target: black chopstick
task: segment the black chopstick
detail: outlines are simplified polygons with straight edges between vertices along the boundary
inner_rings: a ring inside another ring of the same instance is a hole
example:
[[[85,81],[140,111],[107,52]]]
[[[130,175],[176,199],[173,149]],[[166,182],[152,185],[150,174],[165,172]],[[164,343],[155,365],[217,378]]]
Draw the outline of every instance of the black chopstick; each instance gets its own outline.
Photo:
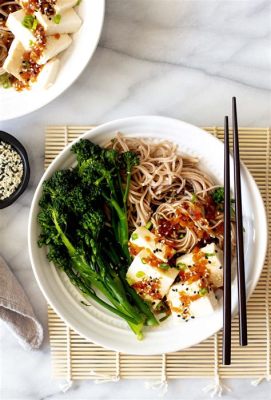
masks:
[[[223,279],[224,283],[223,312],[223,365],[231,365],[231,214],[230,185],[230,175],[229,152],[229,129],[228,118],[226,115],[224,123],[224,262]]]
[[[245,272],[244,263],[243,231],[242,204],[240,169],[239,141],[238,134],[237,109],[236,104],[236,98],[232,97],[232,114],[233,136],[233,145],[234,167],[234,178],[235,200],[236,228],[237,254],[237,267],[238,289],[238,300],[239,322],[239,342],[241,346],[247,346],[247,323],[246,300]]]

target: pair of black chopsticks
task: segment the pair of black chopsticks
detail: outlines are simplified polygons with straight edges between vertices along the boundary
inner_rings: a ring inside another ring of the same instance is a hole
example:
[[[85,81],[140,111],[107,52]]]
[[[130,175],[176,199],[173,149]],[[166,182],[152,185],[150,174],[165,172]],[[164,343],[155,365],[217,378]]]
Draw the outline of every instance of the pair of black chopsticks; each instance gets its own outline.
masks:
[[[223,365],[231,365],[231,204],[230,181],[230,161],[229,138],[229,125],[228,116],[226,116],[224,126],[224,279],[223,318]],[[247,346],[247,323],[246,300],[245,272],[244,265],[243,230],[242,205],[240,166],[239,144],[237,115],[236,98],[232,97],[232,119],[233,141],[234,178],[235,203],[237,260],[238,297],[239,325],[239,342],[241,346]]]

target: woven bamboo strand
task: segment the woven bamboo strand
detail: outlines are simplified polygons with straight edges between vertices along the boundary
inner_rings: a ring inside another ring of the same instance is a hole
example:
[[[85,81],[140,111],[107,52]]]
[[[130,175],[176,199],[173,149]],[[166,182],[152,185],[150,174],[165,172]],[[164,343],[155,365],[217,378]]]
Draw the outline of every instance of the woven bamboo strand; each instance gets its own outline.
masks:
[[[208,377],[216,376],[216,370],[218,378],[257,378],[270,377],[270,321],[271,299],[269,293],[270,289],[270,262],[271,256],[269,248],[264,269],[256,289],[248,304],[249,348],[240,348],[238,342],[238,320],[233,321],[232,368],[226,368],[221,365],[221,348],[222,340],[221,332],[192,348],[177,352],[159,356],[137,356],[116,353],[89,342],[70,329],[68,334],[67,328],[64,323],[49,306],[48,310],[49,330],[53,368],[53,376],[60,379],[92,379],[96,381],[104,381],[109,377],[111,381],[119,378],[128,379],[156,379],[160,385],[163,380],[174,379]],[[269,218],[269,230],[271,227],[271,200],[267,189],[270,182],[270,129],[260,128],[239,128],[241,157],[256,179],[265,202]],[[46,128],[45,161],[45,168],[49,165],[60,151],[69,143],[94,126],[55,126]],[[223,128],[217,127],[208,127],[204,129],[220,139],[223,139]],[[70,362],[68,362],[67,350],[69,346]],[[91,375],[90,370],[94,370],[96,375]],[[265,308],[261,307],[265,300]]]

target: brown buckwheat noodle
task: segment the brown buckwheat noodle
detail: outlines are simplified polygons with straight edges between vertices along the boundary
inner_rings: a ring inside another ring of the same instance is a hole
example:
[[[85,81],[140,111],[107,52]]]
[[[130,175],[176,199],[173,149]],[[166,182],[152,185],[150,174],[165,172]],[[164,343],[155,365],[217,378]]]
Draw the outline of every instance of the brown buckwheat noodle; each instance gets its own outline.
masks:
[[[193,224],[193,228],[185,227],[180,237],[169,238],[177,252],[189,252],[201,239],[197,232],[205,231],[211,233],[216,239],[222,249],[223,243],[223,233],[216,233],[212,230],[223,223],[223,212],[218,213],[213,221],[203,218],[194,221],[187,210],[193,205],[193,195],[197,197],[197,204],[204,205],[207,200],[209,192],[217,187],[210,176],[198,168],[198,159],[193,157],[180,154],[176,145],[168,141],[157,142],[140,138],[128,138],[118,134],[114,140],[107,146],[122,152],[130,150],[138,153],[140,164],[134,167],[132,173],[130,191],[128,201],[128,216],[129,226],[131,230],[139,226],[144,226],[151,220],[154,230],[157,231],[160,220],[171,220],[175,217],[177,212],[187,215]],[[233,223],[232,243],[235,244],[235,232]]]

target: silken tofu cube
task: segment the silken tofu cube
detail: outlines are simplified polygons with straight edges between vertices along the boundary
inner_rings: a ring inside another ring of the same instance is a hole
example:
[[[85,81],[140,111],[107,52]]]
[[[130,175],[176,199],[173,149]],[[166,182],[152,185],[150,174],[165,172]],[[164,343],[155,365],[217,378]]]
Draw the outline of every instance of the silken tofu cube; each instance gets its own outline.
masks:
[[[3,69],[17,78],[18,80],[23,81],[21,77],[20,73],[22,66],[23,56],[25,52],[25,50],[23,46],[18,40],[14,39],[9,50],[8,55],[3,65]]]
[[[217,304],[217,300],[214,293],[211,289],[206,288],[202,289],[200,285],[201,281],[199,280],[189,284],[180,282],[175,284],[171,287],[167,296],[167,300],[173,316],[180,320],[184,319],[187,320],[191,317],[201,317],[209,315],[214,312],[215,307]]]
[[[209,281],[217,288],[222,287],[223,285],[223,252],[215,243],[211,243],[202,248],[201,251],[205,253],[208,259],[207,268],[209,272]]]
[[[148,261],[151,253],[149,250],[142,250],[134,259],[127,272],[126,277],[128,282],[137,292],[143,299],[151,302],[154,309],[157,306],[163,298],[168,292],[170,287],[175,280],[179,272],[176,268],[170,268],[166,270],[156,267],[152,266]]]
[[[51,36],[47,36],[46,39],[46,44],[45,48],[44,48],[41,56],[37,62],[38,64],[42,65],[46,63],[49,60],[57,55],[61,52],[65,50],[71,43],[72,41],[71,37],[67,34],[62,34],[64,35],[59,35],[59,37]]]
[[[210,291],[209,293],[204,296],[203,296],[197,300],[191,302],[190,307],[190,313],[195,317],[202,317],[211,315],[214,312],[218,302],[213,291]]]
[[[31,48],[30,44],[36,40],[32,30],[27,28],[22,24],[26,14],[24,10],[19,10],[17,11],[9,14],[8,18],[7,19],[6,24],[9,30],[12,32],[16,39],[18,39],[22,44],[25,49],[28,50]]]
[[[209,275],[208,281],[214,285],[214,287],[218,288],[223,286],[223,267],[222,269],[223,261],[223,252],[215,243],[211,243],[200,249],[200,251],[206,254],[207,265],[206,265]],[[193,257],[193,253],[189,253],[180,257],[176,260],[176,264],[183,268],[182,269],[186,266],[187,268],[194,265]]]
[[[52,86],[55,81],[59,68],[60,61],[56,58],[53,58],[44,65],[41,70],[34,85],[35,90],[36,89],[47,89],[51,86]]]
[[[81,25],[81,20],[77,14],[72,8],[71,8],[59,14],[51,17],[48,17],[40,12],[36,12],[35,15],[38,21],[43,27],[47,35],[62,34],[67,33],[65,34],[77,32]]]
[[[174,249],[158,241],[155,235],[151,232],[145,227],[138,227],[133,233],[130,238],[130,242],[141,248],[147,249],[151,250],[154,255],[158,258],[165,262],[166,262],[176,253]]]
[[[56,13],[60,13],[64,11],[77,5],[78,1],[79,0],[57,0],[55,5],[54,8],[56,11]]]

